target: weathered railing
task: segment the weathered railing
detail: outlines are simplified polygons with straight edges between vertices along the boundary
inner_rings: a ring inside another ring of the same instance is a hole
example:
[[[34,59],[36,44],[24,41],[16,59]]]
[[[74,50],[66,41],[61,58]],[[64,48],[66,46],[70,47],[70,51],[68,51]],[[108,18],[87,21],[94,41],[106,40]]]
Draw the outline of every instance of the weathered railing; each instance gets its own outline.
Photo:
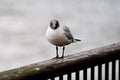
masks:
[[[83,80],[116,80],[120,80],[120,43],[116,43],[111,45],[110,45],[99,48],[94,49],[86,51],[85,51],[71,55],[67,56],[63,59],[53,59],[37,63],[22,67],[11,70],[5,71],[0,73],[0,80],[80,80],[80,76],[82,79]],[[82,72],[82,77],[81,75]],[[89,77],[90,79],[87,78]],[[97,75],[97,79],[96,77]]]

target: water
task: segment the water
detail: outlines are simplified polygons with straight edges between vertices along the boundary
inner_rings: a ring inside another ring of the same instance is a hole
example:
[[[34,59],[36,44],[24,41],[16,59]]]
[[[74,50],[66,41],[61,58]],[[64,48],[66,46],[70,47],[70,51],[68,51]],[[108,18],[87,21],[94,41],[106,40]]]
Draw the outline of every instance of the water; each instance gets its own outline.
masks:
[[[0,0],[0,71],[2,71],[10,69],[29,64],[45,60],[51,59],[51,58],[55,57],[55,47],[48,42],[45,38],[45,34],[46,30],[49,25],[50,20],[54,19],[58,19],[59,20],[61,24],[65,24],[70,27],[72,34],[77,38],[81,39],[82,41],[83,42],[79,43],[72,44],[66,47],[65,55],[67,55],[75,53],[94,48],[110,44],[115,43],[120,41],[120,35],[119,37],[120,31],[120,4],[119,6],[120,1],[118,0],[57,0],[59,1],[53,0],[4,0]]]

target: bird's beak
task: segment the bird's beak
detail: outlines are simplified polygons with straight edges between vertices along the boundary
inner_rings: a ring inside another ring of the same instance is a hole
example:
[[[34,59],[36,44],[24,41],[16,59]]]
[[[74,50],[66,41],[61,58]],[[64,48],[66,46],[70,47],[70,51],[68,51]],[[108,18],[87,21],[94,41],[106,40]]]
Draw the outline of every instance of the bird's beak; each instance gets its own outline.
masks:
[[[53,25],[54,29],[56,26],[54,23]]]

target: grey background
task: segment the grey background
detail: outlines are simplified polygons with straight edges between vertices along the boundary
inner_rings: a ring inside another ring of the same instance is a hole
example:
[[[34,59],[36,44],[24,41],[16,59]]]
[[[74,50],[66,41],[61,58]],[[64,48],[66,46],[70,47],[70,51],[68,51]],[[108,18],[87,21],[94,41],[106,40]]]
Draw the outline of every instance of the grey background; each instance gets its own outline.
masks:
[[[46,30],[49,26],[49,24],[50,20],[54,19],[58,19],[59,20],[61,24],[67,25],[71,30],[73,36],[82,40],[82,42],[78,43],[72,44],[66,47],[65,55],[69,55],[72,54],[86,50],[102,46],[118,42],[120,41],[120,1],[118,0],[0,0],[0,71],[2,71],[10,69],[29,64],[41,61],[50,59],[56,56],[55,51],[55,47],[48,42],[47,41],[45,37],[45,34]]]

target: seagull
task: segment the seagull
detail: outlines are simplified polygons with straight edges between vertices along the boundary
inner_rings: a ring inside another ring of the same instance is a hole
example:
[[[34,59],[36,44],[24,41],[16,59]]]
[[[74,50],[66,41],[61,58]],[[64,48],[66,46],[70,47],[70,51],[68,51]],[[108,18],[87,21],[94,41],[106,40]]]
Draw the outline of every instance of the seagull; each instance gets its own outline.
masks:
[[[68,27],[63,25],[60,25],[58,21],[59,20],[54,20],[50,21],[50,28],[49,26],[46,32],[46,37],[48,41],[52,44],[56,46],[56,56],[57,60],[59,58],[64,58],[64,54],[65,46],[71,43],[77,42],[82,40],[78,39],[75,39],[72,35]],[[63,57],[59,57],[58,52],[58,47],[63,47],[62,56]]]

